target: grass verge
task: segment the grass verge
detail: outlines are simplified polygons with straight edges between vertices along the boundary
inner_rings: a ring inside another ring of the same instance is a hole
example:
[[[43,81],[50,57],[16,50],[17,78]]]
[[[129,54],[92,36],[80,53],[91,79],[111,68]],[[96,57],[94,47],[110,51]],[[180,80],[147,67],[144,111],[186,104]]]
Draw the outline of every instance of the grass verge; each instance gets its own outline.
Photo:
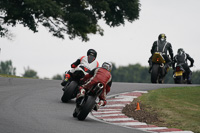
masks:
[[[0,77],[4,77],[17,78],[23,78],[18,76],[12,75],[0,74]]]
[[[150,93],[144,94],[137,99],[138,100],[145,106],[145,110],[150,113],[154,114],[156,113],[158,117],[159,121],[151,123],[156,125],[159,126],[165,126],[169,128],[178,128],[184,130],[188,130],[192,131],[196,133],[200,133],[200,86],[196,86],[198,87],[182,87],[166,88],[149,91],[149,92]]]

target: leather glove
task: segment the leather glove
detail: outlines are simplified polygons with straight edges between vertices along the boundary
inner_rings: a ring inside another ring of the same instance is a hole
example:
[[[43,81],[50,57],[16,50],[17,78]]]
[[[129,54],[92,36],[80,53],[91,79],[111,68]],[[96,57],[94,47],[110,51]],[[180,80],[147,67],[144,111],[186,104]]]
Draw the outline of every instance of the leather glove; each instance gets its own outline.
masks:
[[[76,68],[76,65],[75,64],[71,64],[71,68]]]

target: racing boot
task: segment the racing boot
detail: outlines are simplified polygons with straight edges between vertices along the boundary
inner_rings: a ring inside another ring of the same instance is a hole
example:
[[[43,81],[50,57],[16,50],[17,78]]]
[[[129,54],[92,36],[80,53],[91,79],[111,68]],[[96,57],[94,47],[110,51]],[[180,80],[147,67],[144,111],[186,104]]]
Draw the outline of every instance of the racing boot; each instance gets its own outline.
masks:
[[[187,80],[187,84],[192,84],[191,80]]]
[[[164,77],[162,76],[160,76],[158,82],[159,83],[161,84],[164,83]]]
[[[150,65],[149,70],[148,72],[151,73],[152,71],[152,65],[151,67]]]
[[[163,79],[159,79],[159,83],[162,84],[163,84],[164,80],[163,82]]]
[[[164,70],[165,74],[165,76],[168,72],[170,67],[169,64],[166,64],[164,67],[165,72]]]
[[[152,71],[152,61],[151,56],[148,61],[149,65],[149,71],[147,72],[151,73]]]
[[[66,85],[70,77],[70,74],[65,74],[65,79],[62,81],[61,85],[64,86]]]
[[[190,72],[187,77],[187,84],[192,84],[191,79],[192,72]]]

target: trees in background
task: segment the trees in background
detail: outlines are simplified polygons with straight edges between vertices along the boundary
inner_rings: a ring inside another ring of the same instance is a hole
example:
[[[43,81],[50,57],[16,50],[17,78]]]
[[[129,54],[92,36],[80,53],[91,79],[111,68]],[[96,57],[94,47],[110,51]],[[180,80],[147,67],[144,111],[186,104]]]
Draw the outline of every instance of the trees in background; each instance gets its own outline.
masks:
[[[14,66],[13,68],[12,61],[10,60],[4,62],[0,62],[0,74],[14,75],[16,75],[16,69]]]
[[[148,67],[143,67],[139,64],[124,66],[119,66],[117,69],[114,63],[113,64],[113,70],[111,72],[113,79],[114,82],[127,82],[144,83],[149,83],[150,81],[150,74],[148,72]]]
[[[192,73],[192,83],[196,83],[200,84],[200,70],[198,70]]]
[[[111,73],[112,73],[113,78],[113,82],[123,82],[146,83],[151,83],[151,74],[149,73],[148,72],[149,67],[145,67],[140,65],[141,64],[137,64],[125,66],[120,66],[117,68],[113,62],[113,69]],[[169,69],[168,73],[167,74],[164,79],[164,83],[168,83],[172,84],[174,83],[173,76],[173,69]],[[192,83],[195,84],[200,84],[200,71],[193,71],[192,78]]]
[[[113,68],[111,72],[113,78],[113,82],[121,82],[140,83],[151,83],[151,74],[149,73],[148,72],[149,67],[143,66],[142,66],[139,64],[135,64],[126,66],[122,66],[116,67],[116,66],[113,62]],[[12,66],[12,61],[7,61],[3,62],[0,62],[0,74],[15,75],[16,73],[16,68]],[[38,78],[39,78],[36,71],[28,67],[24,69],[24,74],[22,74],[23,77]],[[164,83],[168,83],[172,84],[174,83],[173,78],[173,70],[171,69],[170,68],[167,74],[164,79]],[[192,75],[192,83],[196,84],[200,84],[200,71],[194,71]],[[56,74],[56,75],[51,78],[54,80],[61,80],[63,79],[63,75]]]
[[[63,76],[62,76],[58,74],[54,76],[51,78],[54,80],[62,80]]]
[[[37,76],[37,72],[35,70],[31,69],[28,67],[26,68],[24,68],[24,74],[22,74],[23,77],[36,78],[40,78]]]
[[[98,23],[99,20],[102,19],[104,20],[106,24],[112,27],[123,25],[125,24],[125,20],[132,22],[139,18],[140,5],[139,0],[0,0],[0,37],[8,36],[8,30],[5,26],[17,26],[15,25],[20,24],[27,27],[34,32],[38,31],[39,24],[45,27],[51,32],[53,36],[60,38],[64,38],[64,34],[68,34],[70,39],[75,39],[73,38],[80,37],[84,41],[89,41],[88,35],[97,33],[103,36],[103,30]]]

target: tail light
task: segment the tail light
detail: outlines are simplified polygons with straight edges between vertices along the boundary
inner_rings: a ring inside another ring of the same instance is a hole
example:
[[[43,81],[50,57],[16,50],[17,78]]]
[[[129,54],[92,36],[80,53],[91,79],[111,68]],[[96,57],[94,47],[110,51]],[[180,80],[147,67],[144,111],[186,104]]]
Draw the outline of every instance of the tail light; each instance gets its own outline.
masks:
[[[180,67],[178,65],[176,68],[176,71],[180,71]]]

